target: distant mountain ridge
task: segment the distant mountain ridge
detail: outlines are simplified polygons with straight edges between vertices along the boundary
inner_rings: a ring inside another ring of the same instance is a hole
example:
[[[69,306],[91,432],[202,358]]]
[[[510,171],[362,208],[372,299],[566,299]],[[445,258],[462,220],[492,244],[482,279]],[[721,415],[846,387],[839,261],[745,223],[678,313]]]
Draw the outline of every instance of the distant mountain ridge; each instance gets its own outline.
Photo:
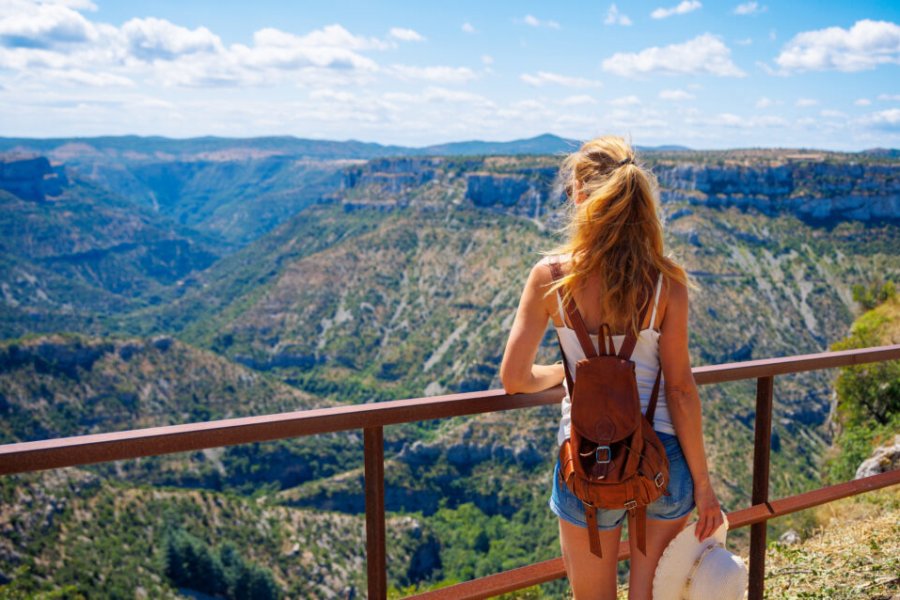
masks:
[[[239,156],[241,151],[245,152],[244,157],[287,156],[324,160],[353,159],[367,160],[372,158],[398,156],[541,155],[567,153],[576,150],[582,141],[547,133],[529,138],[501,141],[466,140],[418,147],[353,140],[336,140],[301,138],[292,136],[261,136],[242,138],[207,136],[188,138],[176,138],[132,135],[116,136],[37,138],[0,137],[0,153],[24,152],[46,155],[55,160],[67,159],[103,155],[109,158],[118,153],[133,159],[143,157],[151,160],[180,158],[184,160],[185,155],[226,156],[227,151]],[[888,148],[873,148],[855,152],[833,152],[808,148],[798,149],[783,148],[775,150],[783,153],[800,152],[822,152],[830,154],[867,155],[894,158],[900,157],[900,149]],[[657,146],[635,145],[637,152],[731,152],[741,149],[711,151],[694,149],[680,144],[665,144]]]
[[[0,153],[32,153],[46,155],[55,160],[71,159],[73,154],[82,152],[82,158],[130,153],[130,158],[139,158],[143,154],[147,159],[182,158],[186,155],[212,155],[225,152],[252,151],[255,157],[279,155],[327,160],[344,159],[369,159],[378,157],[399,156],[496,155],[556,154],[574,151],[580,146],[581,141],[546,133],[534,137],[500,142],[496,141],[468,140],[416,147],[347,140],[342,141],[299,138],[291,136],[270,136],[243,138],[231,138],[212,136],[179,139],[156,136],[108,136],[52,138],[16,138],[0,137]],[[655,146],[636,146],[637,151],[686,151],[691,149],[680,144]]]

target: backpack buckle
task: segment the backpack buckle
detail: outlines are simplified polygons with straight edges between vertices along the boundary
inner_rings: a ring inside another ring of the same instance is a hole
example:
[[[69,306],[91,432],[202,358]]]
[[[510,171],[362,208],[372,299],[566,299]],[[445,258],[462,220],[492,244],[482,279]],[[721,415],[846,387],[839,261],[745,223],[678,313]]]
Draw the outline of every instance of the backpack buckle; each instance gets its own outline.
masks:
[[[610,446],[606,445],[598,446],[595,450],[595,459],[598,464],[606,464],[611,462],[612,455]],[[601,450],[605,450],[606,454],[606,459],[600,459],[601,454]]]
[[[664,478],[662,472],[658,473],[654,479],[655,485],[659,488],[663,486],[664,482]]]
[[[637,508],[637,502],[634,500],[629,500],[624,503],[624,508],[629,511],[631,511]]]

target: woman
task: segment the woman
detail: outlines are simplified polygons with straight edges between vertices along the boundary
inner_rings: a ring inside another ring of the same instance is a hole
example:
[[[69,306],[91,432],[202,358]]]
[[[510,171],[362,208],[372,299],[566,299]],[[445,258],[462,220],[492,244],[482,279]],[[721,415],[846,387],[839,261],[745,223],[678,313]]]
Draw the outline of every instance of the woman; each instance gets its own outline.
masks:
[[[571,293],[596,347],[600,324],[609,323],[618,349],[627,327],[639,335],[633,355],[642,407],[645,412],[658,368],[662,368],[664,384],[659,394],[654,427],[666,449],[670,464],[669,494],[647,506],[647,555],[638,552],[632,540],[629,599],[650,598],[654,571],[665,547],[684,526],[696,503],[699,517],[694,533],[701,540],[711,535],[722,522],[720,506],[710,482],[703,443],[699,397],[690,366],[688,347],[688,294],[685,270],[663,254],[662,226],[657,215],[656,184],[652,175],[635,163],[633,151],[623,139],[609,136],[591,140],[565,159],[560,173],[571,201],[567,242],[533,266],[524,289],[501,365],[501,380],[507,393],[533,393],[564,382],[563,364],[537,365],[533,363],[549,319],[553,321],[574,376],[574,363],[585,356],[561,308]],[[576,600],[616,598],[617,552],[604,552],[600,559],[589,551],[583,505],[559,480],[557,463],[549,506],[558,517],[563,559]],[[617,549],[625,510],[598,510],[597,516],[601,547]],[[565,395],[557,441],[561,444],[569,435],[570,399]],[[564,277],[554,285],[549,260],[560,260]],[[645,302],[655,303],[644,323],[636,323]]]

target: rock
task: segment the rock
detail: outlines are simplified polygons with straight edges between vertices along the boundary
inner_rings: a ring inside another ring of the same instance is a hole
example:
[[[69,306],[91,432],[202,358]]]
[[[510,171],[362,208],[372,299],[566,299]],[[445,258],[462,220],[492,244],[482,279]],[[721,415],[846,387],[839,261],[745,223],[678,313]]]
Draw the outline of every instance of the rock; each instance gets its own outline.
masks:
[[[791,213],[802,219],[819,222],[845,219],[866,221],[887,219],[892,220],[900,219],[900,179],[896,178],[897,167],[893,165],[799,161],[790,161],[785,164],[775,166],[753,165],[680,164],[653,168],[661,185],[661,199],[663,203],[678,201],[724,207],[753,208],[766,214]]]
[[[410,445],[406,443],[398,454],[397,458],[410,465],[421,465],[432,464],[437,460],[441,453],[441,448],[424,444],[421,440],[417,440]]]
[[[151,344],[160,351],[164,352],[168,351],[171,346],[173,342],[173,338],[169,336],[164,335],[160,335],[155,337],[151,339]]]
[[[122,344],[119,348],[119,355],[122,360],[127,362],[136,354],[143,350],[143,344],[127,342]]]
[[[490,446],[472,445],[458,443],[451,446],[447,451],[447,459],[450,464],[457,467],[464,467],[483,462],[491,457],[492,453],[492,449]]]
[[[46,157],[32,157],[9,156],[0,158],[0,189],[9,192],[22,199],[34,202],[45,202],[48,196],[56,196],[60,194],[65,183],[65,176],[55,172]]]
[[[779,537],[779,542],[783,544],[790,545],[798,544],[802,541],[800,536],[794,529],[790,529],[785,532]]]
[[[897,434],[893,441],[876,449],[870,457],[861,463],[856,472],[855,479],[858,479],[875,475],[900,468],[900,434]]]
[[[517,204],[524,194],[529,191],[530,186],[527,179],[519,175],[495,174],[471,174],[466,178],[467,186],[465,197],[477,206],[489,206],[499,204],[505,206],[511,206]]]
[[[13,369],[25,364],[32,363],[39,372],[48,372],[61,373],[73,378],[77,376],[77,369],[91,370],[94,363],[105,354],[114,350],[114,345],[110,343],[90,344],[77,339],[73,340],[67,340],[54,336],[40,338],[34,342],[30,342],[26,344],[10,344],[4,351],[0,351],[0,372]]]

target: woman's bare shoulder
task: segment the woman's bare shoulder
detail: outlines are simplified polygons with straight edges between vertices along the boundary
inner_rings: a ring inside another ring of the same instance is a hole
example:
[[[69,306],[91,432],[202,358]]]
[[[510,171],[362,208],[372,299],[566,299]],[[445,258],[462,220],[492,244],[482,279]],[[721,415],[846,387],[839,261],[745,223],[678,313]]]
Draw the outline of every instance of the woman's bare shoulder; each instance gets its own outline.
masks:
[[[660,327],[686,326],[688,317],[688,288],[684,283],[668,277],[664,277],[664,284],[663,296],[660,301],[660,309],[661,315]]]

